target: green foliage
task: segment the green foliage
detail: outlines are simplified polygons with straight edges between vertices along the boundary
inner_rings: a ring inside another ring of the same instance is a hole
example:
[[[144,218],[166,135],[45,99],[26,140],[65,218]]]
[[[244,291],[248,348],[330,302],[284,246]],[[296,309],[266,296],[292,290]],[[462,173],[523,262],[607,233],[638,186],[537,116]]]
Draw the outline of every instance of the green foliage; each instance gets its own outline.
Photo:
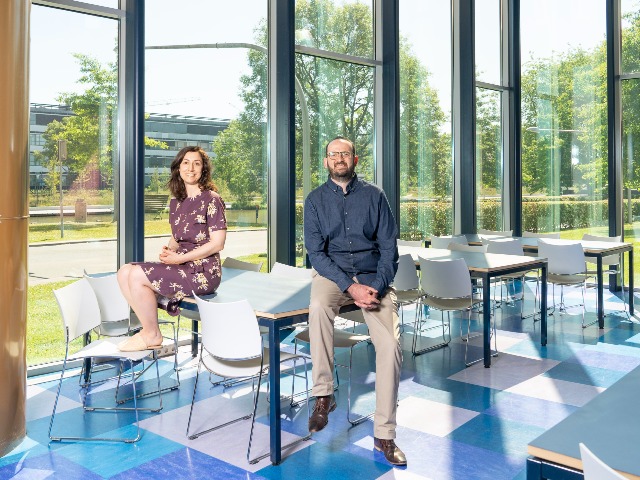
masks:
[[[608,226],[608,205],[606,200],[580,200],[573,198],[543,198],[525,199],[523,203],[523,230],[532,232],[563,231],[578,229],[585,229]],[[452,216],[452,206],[450,201],[435,201],[427,202],[407,201],[400,204],[400,228],[403,239],[421,240],[433,235],[451,234]],[[493,199],[481,199],[478,214],[483,220],[483,228],[497,230],[501,229],[501,203]],[[636,218],[640,217],[640,199],[633,199],[632,204],[632,215]]]
[[[118,93],[118,66],[115,62],[104,65],[94,58],[84,54],[73,54],[80,66],[81,77],[76,82],[86,88],[80,93],[61,92],[56,99],[60,104],[69,106],[74,115],[65,117],[60,121],[55,120],[49,124],[43,135],[45,142],[42,151],[35,153],[36,159],[49,169],[49,174],[46,180],[48,188],[55,190],[59,184],[57,140],[67,140],[67,158],[64,162],[75,188],[114,188],[114,167],[117,157],[116,140]],[[166,142],[144,138],[147,146],[167,149]],[[89,185],[96,173],[101,185]]]

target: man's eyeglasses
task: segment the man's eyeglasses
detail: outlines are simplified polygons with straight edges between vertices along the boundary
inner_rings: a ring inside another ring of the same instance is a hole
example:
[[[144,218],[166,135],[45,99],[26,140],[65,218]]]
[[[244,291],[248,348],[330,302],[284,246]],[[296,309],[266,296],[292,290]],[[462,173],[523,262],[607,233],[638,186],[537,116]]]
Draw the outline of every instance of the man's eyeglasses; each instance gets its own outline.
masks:
[[[351,158],[352,154],[352,152],[347,151],[343,151],[341,152],[327,152],[327,156],[332,159],[335,159],[339,157],[344,158]]]

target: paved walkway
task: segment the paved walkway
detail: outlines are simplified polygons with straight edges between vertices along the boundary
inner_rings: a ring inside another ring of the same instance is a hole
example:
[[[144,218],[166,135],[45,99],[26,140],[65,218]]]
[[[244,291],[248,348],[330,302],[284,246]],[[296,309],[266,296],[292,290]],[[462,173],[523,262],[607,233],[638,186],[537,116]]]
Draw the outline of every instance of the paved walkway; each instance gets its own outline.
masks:
[[[112,240],[60,243],[44,245],[33,244],[28,250],[29,286],[81,277],[85,269],[89,272],[101,272],[116,271],[117,265],[116,240]],[[259,230],[232,230],[228,232],[224,251],[221,257],[248,255],[258,253],[267,253],[267,229]],[[163,245],[167,245],[168,235],[166,236],[147,238],[145,242],[145,260],[157,260],[157,256]]]

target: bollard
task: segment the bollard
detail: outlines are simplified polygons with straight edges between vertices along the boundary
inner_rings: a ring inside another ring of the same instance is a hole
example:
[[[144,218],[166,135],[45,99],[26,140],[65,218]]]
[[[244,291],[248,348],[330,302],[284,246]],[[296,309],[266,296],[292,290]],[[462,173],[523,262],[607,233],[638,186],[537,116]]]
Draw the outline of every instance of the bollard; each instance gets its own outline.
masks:
[[[87,205],[85,199],[78,198],[75,203],[75,223],[86,223],[87,219]]]

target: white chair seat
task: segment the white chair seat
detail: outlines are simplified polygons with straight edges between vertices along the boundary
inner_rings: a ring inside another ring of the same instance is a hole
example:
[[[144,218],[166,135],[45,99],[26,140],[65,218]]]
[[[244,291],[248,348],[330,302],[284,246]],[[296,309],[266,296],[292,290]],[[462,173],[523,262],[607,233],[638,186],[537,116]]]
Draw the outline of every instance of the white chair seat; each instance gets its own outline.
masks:
[[[584,283],[586,278],[585,274],[573,274],[575,275],[567,274],[556,274],[548,273],[548,282],[553,283],[559,285],[579,285]]]
[[[338,329],[334,329],[333,342],[335,348],[351,348],[359,343],[370,339],[369,335],[360,334],[349,331]],[[306,343],[310,343],[309,333],[309,329],[305,329],[296,335],[296,340]]]
[[[461,298],[455,298],[449,299],[430,296],[425,296],[422,301],[427,304],[431,307],[441,310],[463,310],[467,308],[471,308],[473,305],[483,302],[477,299],[473,300],[469,297]]]
[[[403,304],[408,304],[413,303],[419,299],[424,295],[421,290],[415,289],[417,290],[411,290],[399,291],[395,291],[397,302]]]

